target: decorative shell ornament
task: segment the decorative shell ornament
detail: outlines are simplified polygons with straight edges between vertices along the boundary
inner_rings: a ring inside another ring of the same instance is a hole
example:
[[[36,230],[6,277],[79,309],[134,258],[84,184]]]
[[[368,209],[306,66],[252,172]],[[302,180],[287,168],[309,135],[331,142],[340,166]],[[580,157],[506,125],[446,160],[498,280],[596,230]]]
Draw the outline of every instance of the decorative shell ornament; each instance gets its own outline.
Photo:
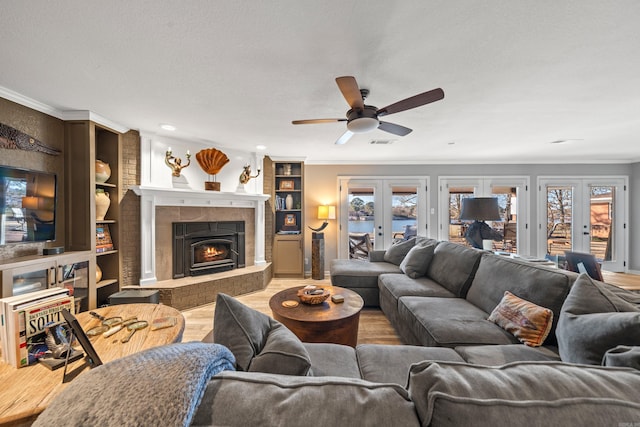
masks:
[[[220,183],[216,182],[215,175],[229,162],[229,158],[222,152],[214,148],[210,148],[199,151],[196,155],[196,159],[203,171],[213,177],[213,181],[205,181],[205,189],[207,190],[220,191]]]
[[[196,158],[200,166],[207,174],[211,175],[215,175],[220,172],[224,165],[229,162],[229,158],[222,152],[214,148],[210,148],[199,151],[196,155]]]

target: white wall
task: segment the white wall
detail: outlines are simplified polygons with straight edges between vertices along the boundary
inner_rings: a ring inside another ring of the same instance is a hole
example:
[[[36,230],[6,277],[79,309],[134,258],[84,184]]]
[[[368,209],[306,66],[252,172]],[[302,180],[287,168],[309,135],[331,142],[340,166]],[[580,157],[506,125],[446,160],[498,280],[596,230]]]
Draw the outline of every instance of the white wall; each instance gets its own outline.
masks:
[[[141,134],[141,186],[168,188],[176,188],[181,186],[177,182],[185,180],[188,187],[194,190],[204,190],[204,182],[212,180],[201,168],[196,159],[196,153],[202,149],[215,148],[227,155],[229,161],[216,176],[215,180],[221,183],[221,192],[234,192],[242,190],[248,193],[262,194],[262,172],[257,179],[251,179],[245,186],[239,186],[239,178],[245,165],[251,165],[252,175],[257,174],[257,169],[262,167],[262,156],[255,153],[250,153],[221,147],[206,143],[201,143],[154,135]],[[183,164],[187,164],[186,153],[188,149],[191,154],[191,163],[189,167],[182,169],[181,174],[184,178],[176,181],[172,176],[172,171],[165,163],[165,154],[168,148],[172,149],[173,156],[180,158]]]

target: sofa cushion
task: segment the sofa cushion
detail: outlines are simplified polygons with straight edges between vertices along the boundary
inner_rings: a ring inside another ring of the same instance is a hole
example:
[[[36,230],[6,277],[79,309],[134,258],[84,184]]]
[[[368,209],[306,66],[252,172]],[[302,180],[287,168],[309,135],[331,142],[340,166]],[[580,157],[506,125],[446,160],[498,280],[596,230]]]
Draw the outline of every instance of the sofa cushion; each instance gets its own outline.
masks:
[[[393,243],[386,251],[384,255],[384,259],[385,261],[399,266],[411,248],[413,248],[415,244],[415,237],[405,241],[397,241]]]
[[[428,268],[427,276],[441,285],[453,293],[456,297],[464,297],[472,281],[479,262],[483,252],[450,242],[440,242],[436,247],[434,251],[434,256]]]
[[[377,282],[379,274],[398,273],[402,273],[398,265],[393,264],[386,262],[370,262],[362,260],[350,259],[335,259],[331,261],[330,268],[331,279],[332,285],[346,288],[363,287],[377,288]]]
[[[553,322],[551,330],[545,344],[552,345],[556,343],[554,331],[556,327],[562,305],[572,283],[578,275],[567,271],[543,267],[522,261],[515,260],[492,254],[484,254],[465,299],[488,313],[492,312],[502,299],[505,291],[509,291],[519,297],[542,307],[550,309],[553,313]]]
[[[606,351],[619,345],[640,346],[640,294],[631,291],[627,291],[592,279],[586,274],[581,274],[574,284],[562,308],[557,333],[559,351],[563,361],[572,363],[601,364]]]
[[[602,365],[607,366],[628,367],[640,370],[640,346],[618,346],[609,350],[608,350],[603,358]]]
[[[270,317],[244,305],[232,297],[223,293],[219,293],[216,301],[214,317],[214,342],[225,346],[236,356],[236,366],[237,370],[277,373],[292,375],[307,375],[311,364],[309,355],[299,339],[288,329],[283,325]]]
[[[519,343],[515,337],[494,323],[487,320],[488,314],[464,299],[458,298],[418,297],[400,297],[398,304],[398,316],[403,329],[407,329],[414,335],[417,342],[406,342],[415,345],[454,347],[460,345],[502,344]]]
[[[425,275],[433,257],[436,244],[417,244],[411,248],[400,264],[400,270],[408,276],[414,279]]]
[[[449,348],[400,345],[362,344],[357,346],[356,351],[362,378],[368,381],[383,383],[392,383],[407,387],[409,370],[412,364],[424,361],[455,361],[464,362],[463,358],[454,350]]]
[[[424,362],[411,367],[408,391],[424,426],[485,426],[508,425],[557,426],[609,425],[615,420],[637,420],[640,413],[640,372],[622,368],[587,367],[555,362],[520,362],[493,367],[452,362]]]
[[[374,383],[362,380],[333,377],[300,377],[240,372],[235,375],[220,374],[211,379],[192,422],[191,426],[209,426],[213,425],[236,426],[281,425],[282,426],[355,425],[368,426],[378,425],[385,426],[421,426],[413,403],[408,397],[407,391],[398,385]]]
[[[503,298],[490,315],[488,319],[501,327],[511,333],[523,343],[528,346],[537,347],[541,345],[549,334],[552,324],[553,316],[553,312],[548,309],[519,298],[506,290]]]
[[[315,376],[334,376],[354,378],[361,378],[361,376],[355,349],[349,346],[329,343],[303,343],[303,344],[309,355],[311,363],[311,369],[308,375]]]
[[[558,355],[557,348],[551,347],[532,347],[521,344],[510,344],[508,345],[491,345],[463,346],[455,347],[455,351],[468,363],[482,365],[495,365],[497,366],[519,361],[560,361],[560,356]]]
[[[453,293],[431,279],[426,277],[421,277],[414,279],[402,274],[384,274],[379,276],[378,285],[381,293],[386,292],[393,296],[396,300],[403,296],[430,296],[452,298],[456,297]]]

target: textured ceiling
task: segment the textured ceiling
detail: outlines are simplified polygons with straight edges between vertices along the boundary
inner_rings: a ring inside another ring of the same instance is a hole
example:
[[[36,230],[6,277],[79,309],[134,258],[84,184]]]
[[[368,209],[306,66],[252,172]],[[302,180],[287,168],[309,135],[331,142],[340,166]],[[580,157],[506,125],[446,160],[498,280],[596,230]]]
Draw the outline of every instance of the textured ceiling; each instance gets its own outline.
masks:
[[[12,1],[0,0],[0,86],[60,110],[89,110],[124,126],[144,132],[170,135],[158,125],[169,122],[179,129],[170,136],[218,147],[254,151],[257,144],[266,145],[265,155],[303,157],[310,163],[523,163],[629,162],[640,161],[640,2],[634,0],[610,2],[599,0],[569,1],[451,1],[407,0],[368,2],[347,0],[199,1]],[[354,136],[345,146],[333,144],[346,128],[344,123],[293,126],[290,120],[343,117],[348,108],[335,83],[335,76],[354,75],[361,86],[371,91],[366,103],[380,107],[439,86],[445,91],[445,100],[385,117],[386,121],[413,128],[413,133],[401,138],[378,130]],[[371,140],[390,140],[391,145],[370,145]],[[550,142],[571,139],[562,145]]]

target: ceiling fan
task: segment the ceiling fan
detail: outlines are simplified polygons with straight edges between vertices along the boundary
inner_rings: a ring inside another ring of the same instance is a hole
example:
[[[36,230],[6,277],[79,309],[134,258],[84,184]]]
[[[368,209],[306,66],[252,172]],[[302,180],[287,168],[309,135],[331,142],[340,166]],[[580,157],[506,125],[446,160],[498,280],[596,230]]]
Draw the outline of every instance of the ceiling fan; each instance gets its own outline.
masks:
[[[410,133],[412,129],[393,123],[380,121],[380,117],[414,108],[443,99],[445,94],[441,88],[434,89],[402,100],[379,109],[376,107],[364,104],[364,100],[370,92],[366,89],[360,89],[354,77],[350,76],[336,77],[336,82],[345,99],[351,108],[346,114],[347,119],[322,119],[294,120],[291,124],[311,124],[341,122],[347,121],[347,131],[337,140],[335,144],[344,144],[356,133],[362,133],[378,129],[400,136],[404,136]]]

